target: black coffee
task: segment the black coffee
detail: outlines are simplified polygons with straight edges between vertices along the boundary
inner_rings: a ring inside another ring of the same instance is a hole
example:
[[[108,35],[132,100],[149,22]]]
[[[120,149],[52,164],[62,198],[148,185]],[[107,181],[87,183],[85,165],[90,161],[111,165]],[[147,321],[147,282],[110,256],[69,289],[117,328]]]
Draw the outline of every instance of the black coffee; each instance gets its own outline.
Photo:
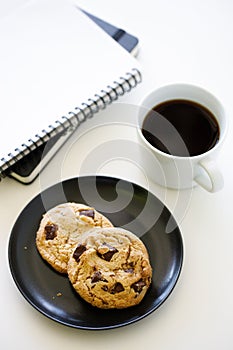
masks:
[[[220,133],[218,123],[212,113],[205,107],[195,102],[179,99],[166,101],[155,106],[147,115],[144,120],[142,127],[142,132],[144,136],[150,144],[163,152],[177,156],[195,156],[203,153],[211,149],[218,142]]]

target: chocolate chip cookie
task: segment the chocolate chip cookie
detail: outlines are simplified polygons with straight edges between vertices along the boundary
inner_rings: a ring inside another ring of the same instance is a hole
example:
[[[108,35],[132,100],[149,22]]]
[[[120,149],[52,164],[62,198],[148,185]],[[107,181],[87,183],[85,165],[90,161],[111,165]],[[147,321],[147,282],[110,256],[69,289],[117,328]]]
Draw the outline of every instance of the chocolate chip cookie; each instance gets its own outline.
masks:
[[[71,253],[80,235],[84,232],[94,227],[111,227],[112,225],[110,221],[103,215],[94,209],[83,204],[73,203],[63,203],[51,209],[45,213],[40,223],[40,225],[36,235],[36,242],[37,248],[42,257],[56,270],[61,273],[67,273],[67,264]]]
[[[108,228],[95,228],[83,234],[79,237],[79,242],[72,253],[69,261],[67,270],[70,281],[77,293],[86,301],[96,307],[104,309],[120,308],[126,308],[140,303],[147,291],[150,285],[152,277],[152,271],[147,250],[142,241],[134,234],[124,229],[116,227]]]

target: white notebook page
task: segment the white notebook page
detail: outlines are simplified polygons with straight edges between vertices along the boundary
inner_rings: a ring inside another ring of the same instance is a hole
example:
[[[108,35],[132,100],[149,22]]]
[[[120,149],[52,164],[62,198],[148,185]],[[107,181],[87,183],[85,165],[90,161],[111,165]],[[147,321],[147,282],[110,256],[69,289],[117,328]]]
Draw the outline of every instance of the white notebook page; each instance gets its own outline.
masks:
[[[19,147],[36,134],[47,127],[63,115],[65,116],[77,106],[86,101],[115,80],[138,65],[135,59],[129,54],[100,28],[88,18],[71,2],[59,0],[40,0],[28,2],[20,8],[0,20],[0,116],[1,120],[0,137],[0,160]]]

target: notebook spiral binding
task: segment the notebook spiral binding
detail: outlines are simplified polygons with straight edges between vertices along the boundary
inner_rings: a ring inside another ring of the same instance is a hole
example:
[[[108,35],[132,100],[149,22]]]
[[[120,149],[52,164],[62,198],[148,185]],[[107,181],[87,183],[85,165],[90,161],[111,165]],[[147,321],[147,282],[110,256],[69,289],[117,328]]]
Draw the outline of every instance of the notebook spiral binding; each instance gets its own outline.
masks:
[[[18,161],[43,144],[47,142],[55,136],[61,133],[71,133],[89,118],[93,117],[93,115],[106,108],[106,106],[117,100],[119,96],[121,96],[130,91],[140,83],[142,79],[139,69],[133,68],[131,72],[127,72],[124,77],[122,75],[118,81],[114,81],[111,86],[109,85],[91,98],[84,102],[79,107],[75,107],[73,111],[68,112],[67,116],[62,116],[51,125],[48,126],[47,130],[43,129],[40,133],[36,134],[33,138],[29,139],[27,143],[22,144],[20,148],[16,148],[14,152],[10,153],[5,157],[0,160],[0,180],[6,176],[5,171],[7,170]]]

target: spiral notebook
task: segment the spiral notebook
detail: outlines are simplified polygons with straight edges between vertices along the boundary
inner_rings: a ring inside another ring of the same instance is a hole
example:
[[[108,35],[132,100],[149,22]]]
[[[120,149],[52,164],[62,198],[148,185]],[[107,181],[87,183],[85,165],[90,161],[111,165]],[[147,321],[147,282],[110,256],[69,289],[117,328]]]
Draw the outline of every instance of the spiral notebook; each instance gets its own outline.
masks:
[[[1,95],[0,110],[3,125],[0,129],[0,177],[4,177],[12,167],[29,154],[51,140],[51,144],[56,143],[56,148],[61,146],[80,124],[133,88],[141,81],[141,76],[137,61],[81,11],[77,8],[77,4],[63,0],[39,0],[29,2],[0,20],[1,63],[0,68],[0,91]],[[46,152],[44,152],[44,164],[46,160]],[[30,182],[33,178],[27,178],[26,182]]]

